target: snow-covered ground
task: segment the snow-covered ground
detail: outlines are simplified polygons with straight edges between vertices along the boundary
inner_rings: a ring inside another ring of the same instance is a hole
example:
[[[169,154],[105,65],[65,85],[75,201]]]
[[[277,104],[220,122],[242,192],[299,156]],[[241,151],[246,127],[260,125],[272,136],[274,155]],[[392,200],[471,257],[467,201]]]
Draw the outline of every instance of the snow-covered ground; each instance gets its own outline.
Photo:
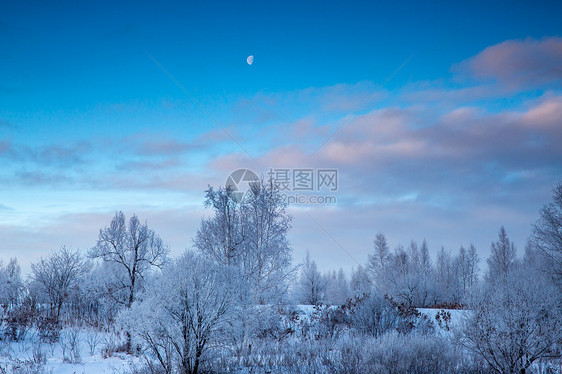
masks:
[[[72,336],[69,331],[63,330],[60,341],[55,343],[49,343],[41,342],[36,333],[31,331],[24,340],[17,342],[0,342],[0,373],[59,373],[63,374],[70,373],[76,374],[83,373],[130,373],[133,367],[138,366],[140,358],[114,351],[117,346],[122,343],[120,338],[113,333],[97,332],[87,329],[77,329],[76,344],[72,345]]]

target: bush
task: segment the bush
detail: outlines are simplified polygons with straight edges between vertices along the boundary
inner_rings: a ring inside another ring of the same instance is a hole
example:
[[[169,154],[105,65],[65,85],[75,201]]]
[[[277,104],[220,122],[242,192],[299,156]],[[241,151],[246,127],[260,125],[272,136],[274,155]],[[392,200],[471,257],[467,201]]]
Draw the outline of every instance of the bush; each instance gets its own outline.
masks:
[[[351,373],[414,373],[422,374],[443,373],[485,373],[484,365],[480,362],[469,358],[447,340],[436,335],[431,335],[388,333],[376,339],[358,339],[347,341],[340,347],[338,359],[330,361],[330,371],[336,373],[342,372]]]
[[[39,316],[37,319],[37,327],[39,331],[40,336],[42,340],[50,343],[54,343],[59,340],[60,334],[62,328],[58,318],[50,316]]]
[[[23,303],[10,307],[6,305],[2,307],[4,314],[0,323],[1,328],[2,326],[2,335],[8,339],[14,341],[18,341],[24,339],[27,333],[32,326],[37,314],[35,306],[31,300],[31,299],[26,298]]]
[[[397,327],[399,322],[399,315],[395,307],[386,299],[372,293],[361,298],[357,298],[348,303],[351,314],[351,326],[360,332],[375,337],[380,336],[386,332]]]

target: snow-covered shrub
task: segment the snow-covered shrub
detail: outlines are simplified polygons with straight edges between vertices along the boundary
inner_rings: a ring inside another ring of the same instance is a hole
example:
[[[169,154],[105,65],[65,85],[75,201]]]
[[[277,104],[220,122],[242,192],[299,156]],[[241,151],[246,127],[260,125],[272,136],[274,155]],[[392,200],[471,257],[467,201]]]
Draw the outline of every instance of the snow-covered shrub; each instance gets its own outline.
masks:
[[[349,310],[347,305],[336,307],[325,305],[318,305],[314,307],[314,312],[311,316],[311,318],[304,331],[308,335],[312,336],[315,339],[327,339],[334,340],[339,338],[343,332],[349,329],[350,325],[350,321]]]
[[[324,371],[335,373],[387,373],[391,374],[408,373],[430,374],[449,373],[485,373],[481,363],[463,355],[462,351],[457,348],[444,338],[433,335],[410,334],[406,335],[395,332],[385,334],[378,338],[357,337],[341,340],[335,356],[330,356],[326,364],[328,370]]]
[[[0,328],[3,337],[13,341],[17,341],[25,338],[29,330],[33,325],[37,316],[36,308],[33,302],[30,298],[25,298],[22,302],[12,306],[5,305],[0,308],[2,310],[2,314],[0,322]]]
[[[61,347],[64,362],[75,363],[81,363],[81,356],[80,343],[81,333],[79,328],[75,327],[70,327],[62,330],[60,334],[59,343]]]
[[[361,296],[348,301],[347,306],[350,310],[351,326],[358,331],[368,335],[377,337],[388,331],[397,327],[399,320],[399,316],[396,309],[388,300],[373,293]]]
[[[85,331],[85,340],[88,345],[90,354],[92,357],[95,353],[97,347],[103,340],[103,336],[99,329],[95,328],[90,328]]]
[[[539,272],[521,267],[507,273],[504,279],[497,280],[488,290],[483,301],[479,304],[464,322],[463,333],[460,337],[460,343],[471,352],[481,357],[497,372],[508,373],[523,373],[531,368],[534,361],[544,358],[560,357],[560,342],[562,338],[562,316],[556,287]]]
[[[58,341],[62,327],[61,324],[56,316],[49,316],[44,314],[37,317],[37,328],[39,332],[41,339],[47,342],[54,343]]]

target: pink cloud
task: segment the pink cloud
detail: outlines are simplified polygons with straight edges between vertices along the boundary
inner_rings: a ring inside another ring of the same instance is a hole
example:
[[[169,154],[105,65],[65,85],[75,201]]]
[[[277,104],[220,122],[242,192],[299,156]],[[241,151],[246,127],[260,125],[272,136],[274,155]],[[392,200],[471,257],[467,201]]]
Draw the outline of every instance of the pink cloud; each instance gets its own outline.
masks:
[[[140,141],[133,141],[133,146],[135,150],[139,155],[148,156],[173,155],[181,154],[192,148],[191,144],[171,139],[144,139]]]
[[[553,97],[545,100],[525,113],[522,119],[525,123],[531,126],[546,127],[562,126],[562,97]]]
[[[522,40],[510,40],[488,47],[475,56],[453,67],[453,70],[466,74],[480,80],[494,80],[499,81],[511,87],[533,87],[545,84],[559,84],[562,79],[562,38],[557,37],[538,39],[529,38]]]

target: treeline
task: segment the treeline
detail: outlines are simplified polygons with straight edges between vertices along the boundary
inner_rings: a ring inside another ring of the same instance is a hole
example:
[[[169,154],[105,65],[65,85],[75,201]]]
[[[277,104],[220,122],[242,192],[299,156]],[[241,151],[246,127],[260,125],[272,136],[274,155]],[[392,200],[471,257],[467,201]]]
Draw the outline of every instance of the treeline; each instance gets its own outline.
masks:
[[[15,258],[0,266],[0,343],[33,340],[34,351],[69,338],[67,328],[72,327],[74,343],[84,329],[114,334],[119,342],[102,348],[107,354],[118,350],[143,357],[144,367],[134,369],[140,373],[257,372],[314,372],[521,373],[540,370],[561,372],[562,312],[562,184],[555,188],[553,201],[544,206],[523,254],[519,257],[503,226],[491,246],[485,273],[481,275],[481,262],[473,245],[451,253],[442,248],[432,260],[426,240],[390,249],[383,233],[377,234],[367,263],[356,268],[349,277],[342,270],[321,273],[309,255],[299,267],[292,263],[292,249],[286,237],[292,223],[279,192],[271,182],[252,183],[251,192],[243,199],[229,187],[205,191],[205,205],[211,209],[211,216],[202,219],[191,249],[178,258],[169,257],[169,249],[157,233],[135,215],[128,219],[118,211],[108,225],[100,230],[97,242],[85,253],[64,247],[33,263],[30,276],[24,277]],[[434,317],[418,312],[417,307],[441,307]],[[454,324],[450,309],[460,307],[463,318]],[[94,352],[96,339],[85,335]],[[70,361],[79,360],[75,345]],[[300,308],[296,304],[315,305]]]
[[[371,292],[390,296],[410,306],[421,307],[461,308],[474,301],[480,289],[480,260],[475,247],[471,244],[467,249],[461,246],[455,255],[443,248],[438,252],[436,262],[432,260],[426,240],[420,245],[413,240],[406,249],[401,245],[390,251],[385,235],[379,232],[374,241],[374,246],[365,265],[354,268],[349,279],[342,269],[337,271],[320,272],[315,262],[308,254],[301,267],[296,293],[297,301],[304,304],[340,304],[349,298]]]

